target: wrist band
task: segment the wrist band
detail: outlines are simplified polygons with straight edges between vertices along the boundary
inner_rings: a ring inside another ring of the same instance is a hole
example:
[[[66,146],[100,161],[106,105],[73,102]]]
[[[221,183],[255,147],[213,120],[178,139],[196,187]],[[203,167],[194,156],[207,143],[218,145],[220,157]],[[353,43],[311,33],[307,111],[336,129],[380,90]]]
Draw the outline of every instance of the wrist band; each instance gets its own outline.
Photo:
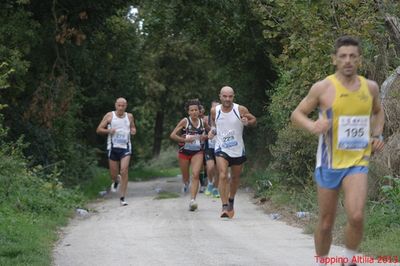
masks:
[[[376,139],[377,139],[381,141],[383,141],[383,139],[384,139],[382,134],[375,136],[372,137]]]

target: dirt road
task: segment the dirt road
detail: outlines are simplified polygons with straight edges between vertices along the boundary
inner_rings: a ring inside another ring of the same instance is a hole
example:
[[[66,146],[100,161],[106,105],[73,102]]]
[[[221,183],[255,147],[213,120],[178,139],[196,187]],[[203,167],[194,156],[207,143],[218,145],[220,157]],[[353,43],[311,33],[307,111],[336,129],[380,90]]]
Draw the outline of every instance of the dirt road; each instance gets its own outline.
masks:
[[[101,265],[133,265],[137,266],[166,265],[218,265],[281,266],[285,265],[308,266],[315,265],[313,236],[302,234],[302,229],[291,227],[280,221],[272,219],[253,203],[250,193],[240,191],[235,201],[236,214],[233,220],[219,219],[220,200],[211,198],[200,193],[198,197],[199,209],[193,213],[188,211],[189,196],[180,194],[179,198],[159,200],[154,200],[160,190],[180,193],[181,184],[179,177],[129,184],[128,206],[120,207],[117,195],[108,196],[94,203],[89,207],[95,211],[85,218],[79,217],[74,218],[67,227],[63,229],[61,238],[54,250],[54,265],[60,266]],[[341,256],[341,249],[333,245],[330,256]],[[383,265],[367,263],[362,265]]]

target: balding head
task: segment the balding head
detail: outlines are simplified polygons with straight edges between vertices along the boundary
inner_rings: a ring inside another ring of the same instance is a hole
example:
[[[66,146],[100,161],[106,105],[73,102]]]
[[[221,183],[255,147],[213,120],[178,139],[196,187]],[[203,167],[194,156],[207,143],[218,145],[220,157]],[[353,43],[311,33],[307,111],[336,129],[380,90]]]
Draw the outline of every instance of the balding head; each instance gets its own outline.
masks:
[[[125,98],[119,97],[121,98],[117,98],[116,103],[123,103],[127,104],[127,100]]]
[[[119,99],[118,97],[115,103],[115,108],[118,115],[121,116],[125,111],[127,107],[127,100],[124,98],[120,97]]]
[[[224,108],[231,108],[231,107],[233,103],[234,95],[234,91],[231,87],[227,86],[225,86],[221,88],[220,93],[220,99],[221,103]]]
[[[234,94],[234,92],[233,88],[232,88],[228,86],[223,86],[225,87],[222,87],[220,91],[220,95],[224,93]]]

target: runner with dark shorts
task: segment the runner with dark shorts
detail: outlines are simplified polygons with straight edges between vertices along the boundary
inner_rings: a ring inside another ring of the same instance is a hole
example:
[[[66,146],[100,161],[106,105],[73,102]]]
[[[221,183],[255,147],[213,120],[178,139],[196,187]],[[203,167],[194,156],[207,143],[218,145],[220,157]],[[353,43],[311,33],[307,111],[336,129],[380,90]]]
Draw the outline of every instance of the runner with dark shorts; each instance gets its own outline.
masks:
[[[179,122],[170,135],[171,139],[179,143],[178,159],[184,185],[184,192],[188,191],[190,180],[190,167],[192,175],[191,190],[191,199],[189,205],[189,210],[192,211],[196,210],[198,206],[196,202],[196,198],[199,187],[199,181],[200,171],[203,164],[203,149],[202,142],[207,138],[202,119],[199,118],[200,110],[200,102],[197,100],[189,100],[185,106],[189,116],[184,118]]]
[[[220,90],[220,98],[221,104],[211,109],[211,124],[216,126],[210,130],[208,135],[209,139],[216,138],[215,149],[216,162],[219,175],[219,188],[222,204],[222,209],[221,218],[233,218],[234,214],[234,200],[239,184],[240,175],[243,168],[243,164],[246,160],[243,138],[243,130],[244,126],[256,126],[256,117],[251,114],[246,107],[237,104],[233,102],[234,96],[234,92],[231,87],[225,86]],[[228,170],[229,166],[231,170],[231,178],[228,178]]]
[[[136,134],[136,129],[133,114],[125,112],[127,105],[126,99],[122,98],[118,98],[115,103],[115,111],[109,112],[104,116],[97,128],[96,133],[104,135],[108,135],[107,144],[107,151],[109,162],[109,169],[112,180],[111,191],[115,192],[119,189],[120,195],[120,203],[122,207],[128,205],[125,199],[127,191],[128,181],[128,172],[130,160],[132,152],[131,140],[131,136]],[[119,188],[119,181],[121,183],[121,187]]]
[[[214,152],[215,144],[215,138],[211,139],[209,139],[205,141],[205,158],[207,174],[208,179],[208,183],[207,187],[205,191],[205,195],[210,195],[216,198],[219,198],[220,196],[218,189],[218,180],[219,182],[218,175],[216,170],[216,166],[215,151]],[[210,125],[211,115],[209,114],[208,116],[204,117],[204,121],[206,129],[207,134],[208,133],[210,129]],[[211,102],[211,108],[214,108],[217,104],[218,106],[219,102],[215,100]]]

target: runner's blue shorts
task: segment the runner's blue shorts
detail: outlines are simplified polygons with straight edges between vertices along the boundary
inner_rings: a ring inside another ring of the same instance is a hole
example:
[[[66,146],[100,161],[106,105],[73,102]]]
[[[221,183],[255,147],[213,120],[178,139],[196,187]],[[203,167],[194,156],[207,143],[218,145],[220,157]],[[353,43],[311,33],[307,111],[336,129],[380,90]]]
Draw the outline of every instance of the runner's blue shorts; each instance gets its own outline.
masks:
[[[315,169],[315,174],[314,172],[315,179],[318,185],[319,186],[323,188],[330,189],[336,189],[340,187],[344,178],[348,176],[361,173],[368,174],[368,167],[366,166],[353,166],[353,167],[338,169],[331,169],[323,167],[319,167]]]

